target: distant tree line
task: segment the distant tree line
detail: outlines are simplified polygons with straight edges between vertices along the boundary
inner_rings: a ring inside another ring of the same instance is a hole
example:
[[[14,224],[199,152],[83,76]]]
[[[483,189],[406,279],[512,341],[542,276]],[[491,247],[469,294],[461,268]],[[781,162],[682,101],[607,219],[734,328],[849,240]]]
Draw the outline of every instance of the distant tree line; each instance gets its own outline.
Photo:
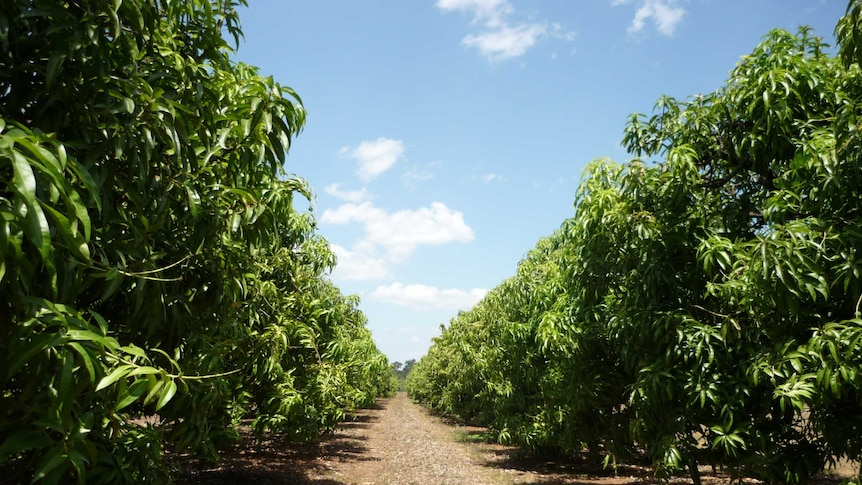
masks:
[[[416,362],[416,359],[410,359],[403,363],[396,361],[391,364],[391,365],[399,384],[399,390],[406,390],[405,384],[407,375],[411,372]]]

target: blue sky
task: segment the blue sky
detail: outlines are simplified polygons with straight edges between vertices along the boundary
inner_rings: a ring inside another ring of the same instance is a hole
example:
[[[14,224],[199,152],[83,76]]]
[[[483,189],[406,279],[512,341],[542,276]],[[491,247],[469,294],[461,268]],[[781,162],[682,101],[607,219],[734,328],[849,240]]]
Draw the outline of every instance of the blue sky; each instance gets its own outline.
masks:
[[[315,191],[314,210],[321,233],[335,249],[340,262],[331,277],[345,294],[359,294],[377,345],[393,362],[421,358],[443,324],[513,273],[521,257],[574,213],[572,202],[585,164],[596,158],[629,159],[619,144],[627,117],[634,112],[649,113],[661,94],[684,98],[718,89],[740,57],[750,52],[770,29],[808,25],[832,45],[833,29],[848,3],[842,0],[251,0],[241,16],[245,37],[236,57],[298,92],[308,113],[307,125],[288,155],[286,170],[307,180]]]

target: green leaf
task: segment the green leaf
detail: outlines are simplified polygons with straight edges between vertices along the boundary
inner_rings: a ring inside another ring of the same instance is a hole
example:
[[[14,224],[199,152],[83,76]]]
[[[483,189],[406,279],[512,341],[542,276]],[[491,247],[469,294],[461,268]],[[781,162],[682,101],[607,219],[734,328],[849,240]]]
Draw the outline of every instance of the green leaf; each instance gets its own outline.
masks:
[[[141,348],[133,344],[129,344],[131,345],[121,347],[120,350],[126,353],[126,354],[134,356],[143,359],[147,358],[145,351]]]
[[[91,383],[96,382],[96,376],[95,367],[93,361],[93,357],[80,343],[72,341],[68,344],[80,357],[81,362],[87,371]]]
[[[48,447],[52,442],[51,438],[42,431],[23,430],[15,433],[5,438],[0,445],[0,462],[5,462],[16,455],[29,450]]]
[[[155,410],[157,411],[163,408],[173,397],[177,391],[177,385],[174,380],[170,380],[164,385],[164,389],[161,394],[156,405]]]
[[[54,221],[54,227],[59,233],[61,237],[75,256],[87,263],[90,259],[90,255],[89,246],[82,236],[72,226],[69,219],[49,205],[43,203],[41,208],[45,209]]]
[[[60,401],[64,403],[69,403],[74,399],[73,378],[74,380],[73,371],[75,362],[71,352],[67,349],[65,349],[59,354],[61,355],[62,367],[60,371],[60,382],[57,390]]]
[[[47,349],[55,346],[64,341],[65,337],[63,335],[54,333],[46,333],[44,334],[38,334],[33,336],[25,342],[18,342],[12,348],[13,352],[9,356],[9,361],[6,370],[4,382],[8,381],[14,375],[28,362],[39,353]]]
[[[120,349],[118,342],[112,337],[106,337],[104,336],[89,330],[75,329],[71,329],[66,332],[69,339],[73,341],[89,341],[101,346],[107,350],[111,351]]]
[[[156,375],[162,373],[162,369],[157,368],[148,366],[142,366],[138,367],[128,374],[129,377],[140,375]]]
[[[67,461],[67,455],[62,447],[54,447],[41,457],[36,467],[31,484],[32,483],[36,483],[44,478],[58,467]]]
[[[156,397],[160,397],[160,392],[165,385],[166,382],[172,382],[166,379],[156,380],[154,376],[147,376],[153,380],[148,379],[149,385],[149,389],[147,394],[144,400],[143,404],[146,405],[152,402]]]
[[[119,379],[124,378],[134,369],[134,366],[125,364],[116,368],[110,373],[106,376],[101,379],[97,385],[95,389],[97,392],[105,388],[118,381]]]
[[[198,217],[200,213],[201,203],[201,198],[197,191],[193,188],[188,186],[184,189],[186,189],[188,204],[190,210],[193,217]]]
[[[52,90],[61,70],[62,65],[68,55],[60,50],[55,50],[50,57],[46,67],[46,89]]]
[[[139,400],[141,397],[145,396],[148,389],[148,383],[146,379],[137,379],[126,389],[122,389],[118,397],[118,401],[115,406],[115,410],[120,410]]]
[[[18,213],[25,221],[24,229],[29,239],[39,252],[44,262],[49,259],[51,252],[51,242],[50,229],[36,196],[36,178],[28,161],[20,153],[13,151],[11,155],[14,170],[12,188],[23,200],[19,207]]]
[[[102,210],[102,200],[99,195],[100,191],[99,186],[92,174],[86,168],[73,158],[70,158],[68,164],[72,171],[84,185],[96,206],[97,209],[100,213]],[[88,239],[90,238],[90,234],[86,231],[84,236]],[[87,224],[84,229],[89,231],[89,224]]]

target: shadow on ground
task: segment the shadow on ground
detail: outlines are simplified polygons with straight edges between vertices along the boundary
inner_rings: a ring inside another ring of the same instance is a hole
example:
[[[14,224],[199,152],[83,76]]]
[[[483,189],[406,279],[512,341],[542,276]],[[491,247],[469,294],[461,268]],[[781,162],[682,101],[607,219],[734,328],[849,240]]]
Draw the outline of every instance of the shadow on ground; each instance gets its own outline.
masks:
[[[515,478],[513,485],[527,484],[536,485],[620,485],[661,483],[651,478],[649,468],[638,465],[619,465],[614,469],[606,469],[589,458],[586,454],[566,455],[550,457],[537,455],[513,448],[499,445],[488,444],[489,450],[486,456],[485,466],[499,470],[514,471],[529,477],[522,480]]]
[[[240,429],[241,440],[229,448],[222,451],[219,463],[215,464],[189,459],[180,459],[178,465],[181,470],[175,481],[181,485],[226,485],[231,484],[254,485],[277,485],[286,484],[309,485],[344,485],[346,483],[329,477],[330,467],[327,462],[377,461],[366,446],[366,435],[360,431],[369,428],[378,418],[372,412],[385,409],[385,405],[377,404],[369,410],[359,410],[347,416],[334,432],[328,433],[312,443],[287,443],[276,434],[256,438],[247,426]]]
[[[539,456],[508,447],[486,443],[487,448],[485,466],[499,470],[516,471],[522,477],[513,479],[512,485],[591,485],[692,484],[691,478],[686,475],[676,476],[664,481],[654,478],[650,467],[643,464],[618,464],[615,469],[605,469],[588,458],[587,454],[551,457]],[[735,479],[720,471],[714,471],[709,467],[700,467],[702,485],[757,484],[763,483],[753,479]],[[847,478],[825,474],[814,477],[808,481],[808,485],[837,485]]]

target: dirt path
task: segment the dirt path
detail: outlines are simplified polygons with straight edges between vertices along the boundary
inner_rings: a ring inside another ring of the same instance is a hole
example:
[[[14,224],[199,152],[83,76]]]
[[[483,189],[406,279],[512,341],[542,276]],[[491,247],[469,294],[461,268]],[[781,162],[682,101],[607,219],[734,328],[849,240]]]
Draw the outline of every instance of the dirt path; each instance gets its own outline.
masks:
[[[332,477],[343,484],[368,485],[422,484],[457,485],[465,484],[488,485],[499,484],[504,477],[500,473],[483,465],[477,455],[468,444],[456,442],[452,427],[440,422],[410,400],[403,392],[395,397],[384,402],[381,408],[359,417],[359,421],[346,424],[342,433],[364,441],[366,460],[345,460],[330,464],[333,469]]]
[[[449,424],[412,402],[406,394],[400,392],[396,397],[380,400],[377,408],[359,411],[334,432],[309,445],[285,445],[274,438],[256,439],[246,433],[242,442],[224,453],[219,465],[179,464],[183,469],[177,483],[193,485],[241,484],[246,485],[289,484],[314,485],[506,485],[538,484],[543,485],[622,485],[656,483],[648,470],[636,467],[620,467],[615,475],[606,470],[597,470],[573,459],[560,461],[524,457],[516,448],[482,442],[482,429]],[[731,484],[727,476],[704,476],[703,485]],[[675,484],[691,484],[690,479],[678,478],[669,481]],[[837,479],[815,481],[819,484],[836,484]],[[760,483],[746,480],[742,483]]]

